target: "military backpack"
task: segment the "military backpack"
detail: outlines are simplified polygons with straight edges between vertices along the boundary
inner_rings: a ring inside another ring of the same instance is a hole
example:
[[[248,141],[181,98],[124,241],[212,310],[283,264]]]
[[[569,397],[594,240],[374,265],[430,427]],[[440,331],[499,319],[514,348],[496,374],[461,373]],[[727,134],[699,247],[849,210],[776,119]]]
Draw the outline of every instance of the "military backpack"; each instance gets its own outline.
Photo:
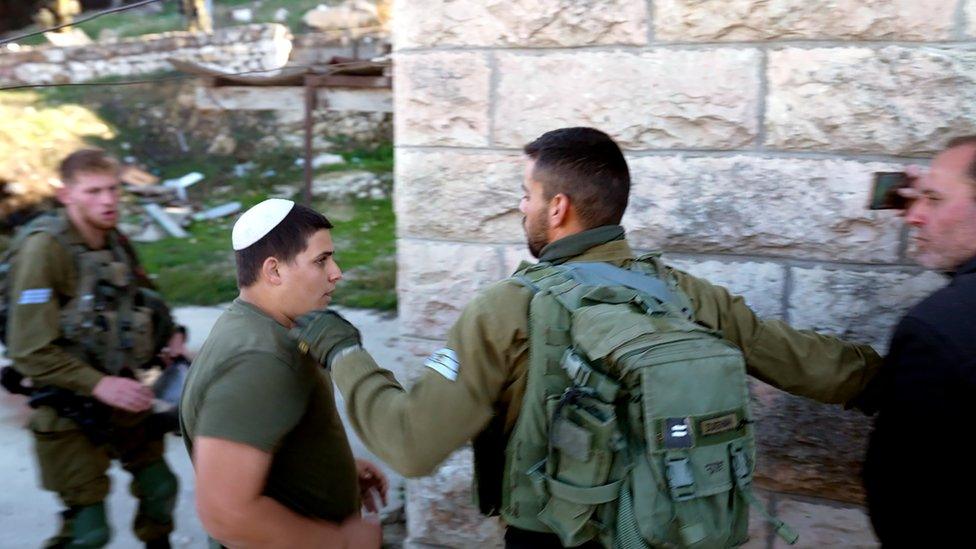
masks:
[[[758,503],[750,492],[755,452],[745,365],[742,353],[718,333],[694,322],[691,302],[655,256],[643,256],[622,269],[607,263],[538,264],[521,269],[514,278],[533,291],[529,322],[530,353],[526,392],[517,422],[506,449],[501,515],[508,524],[527,530],[555,533],[567,548],[593,540],[607,547],[729,547],[747,542],[750,502]],[[784,539],[794,543],[796,535],[783,523],[768,516]]]

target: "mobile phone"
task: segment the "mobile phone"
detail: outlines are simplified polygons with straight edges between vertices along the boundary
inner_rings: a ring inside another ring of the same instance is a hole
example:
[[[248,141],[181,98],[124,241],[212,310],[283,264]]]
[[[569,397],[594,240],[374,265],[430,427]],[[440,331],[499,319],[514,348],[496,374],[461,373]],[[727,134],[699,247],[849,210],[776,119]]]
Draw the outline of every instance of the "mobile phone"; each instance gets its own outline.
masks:
[[[873,186],[869,203],[868,208],[872,210],[883,210],[887,209],[904,210],[908,204],[908,200],[899,194],[898,190],[910,187],[912,181],[905,172],[875,172]]]

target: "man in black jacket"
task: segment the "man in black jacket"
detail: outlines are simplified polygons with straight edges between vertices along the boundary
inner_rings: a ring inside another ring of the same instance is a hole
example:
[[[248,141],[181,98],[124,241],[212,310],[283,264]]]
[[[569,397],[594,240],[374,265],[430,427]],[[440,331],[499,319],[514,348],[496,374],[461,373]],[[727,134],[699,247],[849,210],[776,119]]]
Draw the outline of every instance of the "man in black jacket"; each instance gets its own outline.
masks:
[[[943,271],[952,278],[947,286],[931,295],[909,311],[895,329],[889,353],[871,389],[879,413],[870,439],[864,473],[870,517],[877,535],[885,546],[956,546],[965,540],[972,540],[972,496],[976,491],[976,462],[968,452],[976,418],[976,135],[953,139],[945,150],[935,157],[928,174],[916,173],[912,188],[904,193],[911,200],[903,216],[913,230],[913,257],[922,266]]]

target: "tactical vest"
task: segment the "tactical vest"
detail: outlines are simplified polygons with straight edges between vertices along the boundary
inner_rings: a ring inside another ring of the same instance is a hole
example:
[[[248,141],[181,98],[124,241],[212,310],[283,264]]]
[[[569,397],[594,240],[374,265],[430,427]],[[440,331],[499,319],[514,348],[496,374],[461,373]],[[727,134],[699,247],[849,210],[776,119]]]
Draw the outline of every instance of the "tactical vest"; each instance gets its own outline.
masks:
[[[20,229],[0,262],[0,322],[4,343],[10,306],[19,298],[10,294],[10,272],[17,259],[17,253],[28,236],[41,232],[49,234],[72,256],[77,280],[74,297],[52,295],[51,299],[59,299],[61,337],[56,343],[74,356],[108,374],[117,375],[126,367],[132,368],[145,364],[154,356],[159,343],[159,326],[154,326],[154,308],[147,302],[153,298],[137,285],[135,269],[137,265],[133,253],[126,246],[121,235],[114,230],[109,232],[105,248],[93,251],[82,243],[71,241],[68,236],[69,222],[64,215],[46,213]]]
[[[534,292],[529,311],[530,352],[526,390],[516,425],[507,445],[500,514],[508,524],[525,530],[555,533],[566,547],[594,540],[608,547],[730,547],[748,540],[749,502],[758,503],[750,492],[755,453],[744,358],[739,350],[714,331],[694,322],[691,302],[654,256],[643,256],[624,269],[605,263],[538,264],[521,269],[514,278]],[[782,523],[771,518],[784,538],[792,543],[797,537]]]

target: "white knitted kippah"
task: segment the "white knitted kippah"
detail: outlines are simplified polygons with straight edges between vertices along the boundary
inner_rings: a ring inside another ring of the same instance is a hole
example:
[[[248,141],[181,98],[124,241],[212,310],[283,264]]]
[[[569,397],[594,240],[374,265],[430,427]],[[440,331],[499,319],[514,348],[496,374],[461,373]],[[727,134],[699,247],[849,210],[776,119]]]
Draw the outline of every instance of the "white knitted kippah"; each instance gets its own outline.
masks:
[[[232,244],[235,251],[244,249],[252,245],[266,235],[278,225],[294,207],[295,203],[289,200],[273,198],[263,201],[244,212],[236,222],[232,230]]]

